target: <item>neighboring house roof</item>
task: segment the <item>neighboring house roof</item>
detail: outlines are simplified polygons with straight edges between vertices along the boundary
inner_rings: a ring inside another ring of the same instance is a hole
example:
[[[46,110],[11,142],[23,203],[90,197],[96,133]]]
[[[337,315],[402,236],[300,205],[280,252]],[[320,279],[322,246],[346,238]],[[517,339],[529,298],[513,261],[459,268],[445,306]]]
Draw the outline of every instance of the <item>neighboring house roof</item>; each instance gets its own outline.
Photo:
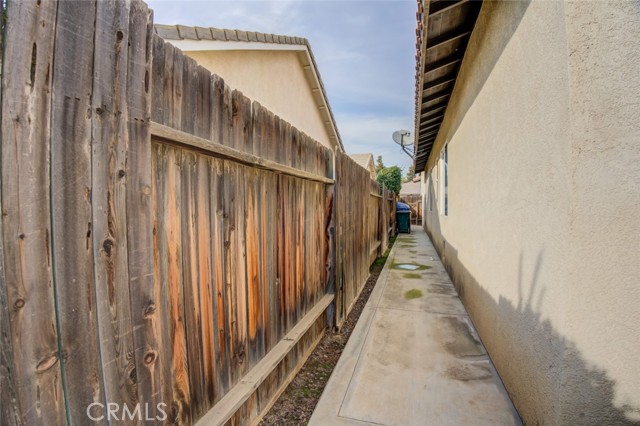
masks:
[[[419,180],[417,181],[412,181],[403,183],[400,191],[400,195],[409,195],[420,194],[421,192],[421,184]]]
[[[448,103],[454,89],[460,66],[467,48],[468,42],[478,16],[482,0],[418,0],[416,39],[416,76],[415,99],[414,166],[416,171],[420,172],[424,169],[444,119]]]
[[[324,123],[331,138],[341,150],[345,151],[331,107],[310,44],[306,38],[296,37],[230,29],[224,29],[212,27],[195,27],[180,25],[169,25],[155,24],[154,29],[157,35],[183,50],[289,50],[303,52],[303,66],[319,109],[324,119]]]
[[[369,153],[370,154],[350,154],[349,156],[360,165],[365,168],[368,168],[370,163],[373,164],[373,155]]]
[[[362,167],[370,171],[373,178],[375,174],[375,167],[374,163],[373,154],[368,153],[366,154],[350,154],[349,156],[357,163]]]

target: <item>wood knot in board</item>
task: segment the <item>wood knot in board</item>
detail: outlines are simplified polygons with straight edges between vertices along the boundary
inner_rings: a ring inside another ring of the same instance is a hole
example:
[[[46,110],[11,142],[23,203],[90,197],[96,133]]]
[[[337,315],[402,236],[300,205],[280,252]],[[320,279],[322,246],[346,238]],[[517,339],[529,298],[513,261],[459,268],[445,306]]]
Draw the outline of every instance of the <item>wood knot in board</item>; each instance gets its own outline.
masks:
[[[18,298],[14,303],[14,307],[17,309],[19,309],[23,308],[25,304],[25,300],[22,298]]]
[[[241,365],[244,361],[246,352],[244,346],[241,346],[236,354],[236,357]]]
[[[157,355],[155,351],[149,351],[144,357],[144,362],[146,365],[150,365],[154,363],[157,357]]]
[[[148,318],[152,316],[156,311],[156,307],[154,303],[153,302],[149,302],[149,303],[145,309],[143,314],[145,318]]]
[[[58,361],[59,357],[57,352],[53,352],[55,353],[50,354],[44,358],[37,364],[36,369],[36,373],[42,373],[48,370],[54,366]]]
[[[111,257],[111,252],[113,245],[113,241],[110,239],[106,239],[103,243],[103,249],[107,256]]]
[[[129,381],[133,384],[137,384],[137,372],[135,367],[133,367],[130,371],[128,375],[128,377]]]

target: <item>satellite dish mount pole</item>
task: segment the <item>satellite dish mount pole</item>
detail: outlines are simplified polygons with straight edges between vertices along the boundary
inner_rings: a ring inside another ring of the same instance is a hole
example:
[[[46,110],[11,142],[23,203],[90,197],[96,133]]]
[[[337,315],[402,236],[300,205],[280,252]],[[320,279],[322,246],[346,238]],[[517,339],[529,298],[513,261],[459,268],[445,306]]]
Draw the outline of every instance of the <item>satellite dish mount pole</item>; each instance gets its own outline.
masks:
[[[395,142],[400,145],[402,149],[413,161],[413,153],[407,148],[413,144],[410,137],[412,133],[407,130],[398,130],[393,133],[392,137]]]

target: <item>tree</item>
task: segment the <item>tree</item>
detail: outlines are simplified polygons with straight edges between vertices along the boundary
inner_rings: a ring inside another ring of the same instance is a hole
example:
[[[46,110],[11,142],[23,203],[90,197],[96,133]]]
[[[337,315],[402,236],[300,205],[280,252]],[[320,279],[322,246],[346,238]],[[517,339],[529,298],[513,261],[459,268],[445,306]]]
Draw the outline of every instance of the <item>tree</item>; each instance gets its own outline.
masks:
[[[377,174],[376,179],[378,183],[385,186],[388,190],[393,191],[397,196],[399,193],[401,188],[402,182],[402,170],[397,166],[393,166],[389,167],[385,167]]]
[[[378,155],[376,160],[375,171],[376,175],[382,170],[386,167],[384,165],[383,163],[382,156]]]
[[[414,165],[412,163],[408,170],[406,176],[403,181],[404,182],[411,182],[415,177]]]

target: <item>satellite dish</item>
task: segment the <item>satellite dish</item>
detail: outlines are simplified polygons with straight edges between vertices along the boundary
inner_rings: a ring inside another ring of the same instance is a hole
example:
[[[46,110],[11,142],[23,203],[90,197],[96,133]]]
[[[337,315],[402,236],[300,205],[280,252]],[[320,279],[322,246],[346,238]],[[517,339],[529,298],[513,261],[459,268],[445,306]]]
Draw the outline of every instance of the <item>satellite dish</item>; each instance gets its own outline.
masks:
[[[413,159],[413,153],[406,148],[414,143],[411,137],[411,132],[407,130],[397,130],[392,135],[394,142],[401,146],[402,150],[411,158]]]
[[[393,133],[392,137],[394,141],[402,147],[407,146],[412,144],[411,136],[411,132],[407,130],[398,130]]]

